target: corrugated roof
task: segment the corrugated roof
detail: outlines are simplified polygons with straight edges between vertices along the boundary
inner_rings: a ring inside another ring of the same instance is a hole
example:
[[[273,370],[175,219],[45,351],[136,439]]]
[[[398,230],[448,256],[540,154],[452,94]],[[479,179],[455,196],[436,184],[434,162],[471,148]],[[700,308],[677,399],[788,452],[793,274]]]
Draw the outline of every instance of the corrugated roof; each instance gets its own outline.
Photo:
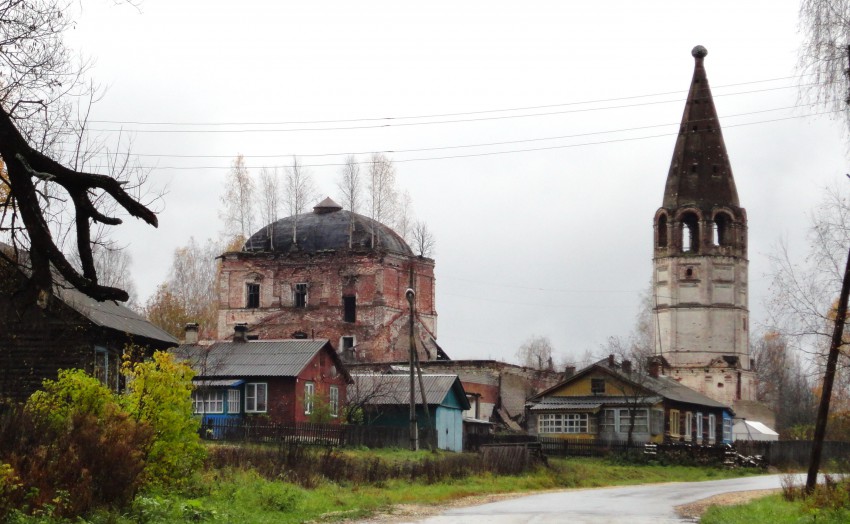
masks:
[[[289,339],[289,340],[233,342],[218,342],[209,346],[191,345],[182,345],[174,351],[177,356],[189,361],[200,377],[249,377],[264,376],[293,377],[298,375],[313,358],[329,341],[322,339]]]
[[[406,405],[410,403],[409,375],[393,374],[353,374],[354,385],[348,389],[350,399],[357,396],[369,395],[368,403],[375,405]],[[428,375],[422,374],[422,381],[426,395],[426,399],[429,405],[440,404],[444,401],[453,388],[457,388],[458,399],[462,404],[461,408],[465,410],[470,408],[461,384],[457,375]],[[417,376],[416,381],[416,403],[421,403],[419,380]]]
[[[178,340],[165,331],[154,325],[129,308],[114,301],[106,301],[100,302],[79,291],[69,283],[55,270],[51,267],[55,293],[57,298],[98,326],[135,336],[142,337],[172,345],[178,345]],[[0,249],[9,257],[17,256],[20,263],[17,268],[23,275],[29,275],[29,253],[24,250],[15,251],[13,247],[0,241]]]
[[[132,335],[142,337],[175,345],[179,343],[176,338],[148,321],[127,307],[113,301],[106,301],[100,302],[73,288],[57,286],[57,295],[60,300],[87,318],[96,325]]]

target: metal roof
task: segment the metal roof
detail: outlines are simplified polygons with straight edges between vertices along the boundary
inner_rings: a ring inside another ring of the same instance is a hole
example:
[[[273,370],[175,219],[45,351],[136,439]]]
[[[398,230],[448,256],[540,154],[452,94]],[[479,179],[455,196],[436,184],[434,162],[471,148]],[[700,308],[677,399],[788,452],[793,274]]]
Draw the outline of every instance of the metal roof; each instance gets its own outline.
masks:
[[[349,249],[349,233],[351,237],[351,245],[354,250],[373,250],[373,236],[376,249],[412,256],[413,252],[404,240],[389,227],[368,217],[322,203],[312,212],[284,218],[264,227],[252,235],[244,245],[243,252],[269,252],[286,253],[291,252],[311,253],[320,251]],[[297,230],[297,244],[293,245],[293,228]]]
[[[114,301],[106,301],[100,302],[73,288],[56,285],[57,295],[60,300],[84,316],[96,325],[132,335],[166,343],[172,345],[178,345],[178,340],[168,333],[151,323],[129,308]]]
[[[349,398],[368,395],[368,404],[377,405],[405,405],[410,403],[409,375],[395,374],[353,374],[354,385],[348,388]],[[428,375],[422,374],[422,379],[428,405],[442,404],[450,392],[454,388],[462,410],[471,409],[460,381],[457,375]],[[418,376],[415,381],[416,391],[416,403],[421,403],[419,381]]]
[[[134,336],[143,337],[155,342],[162,342],[169,346],[174,346],[178,344],[178,340],[165,331],[154,325],[129,308],[114,301],[106,301],[100,302],[79,291],[64,279],[55,269],[51,267],[54,286],[55,296],[62,302],[82,315],[97,326],[107,328]],[[30,275],[29,260],[29,253],[22,249],[16,250],[6,243],[0,242],[0,248],[9,258],[18,258],[17,270],[26,275]]]
[[[189,361],[200,377],[249,377],[266,376],[289,377],[297,376],[314,357],[329,342],[324,339],[290,339],[273,341],[218,342],[209,346],[193,345],[182,345],[174,351],[178,357]]]

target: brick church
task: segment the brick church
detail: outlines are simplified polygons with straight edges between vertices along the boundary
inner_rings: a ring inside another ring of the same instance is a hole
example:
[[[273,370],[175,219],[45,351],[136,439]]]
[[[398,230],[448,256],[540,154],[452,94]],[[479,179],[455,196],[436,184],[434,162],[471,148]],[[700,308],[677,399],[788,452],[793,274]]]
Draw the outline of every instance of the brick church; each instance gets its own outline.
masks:
[[[264,227],[249,238],[241,251],[223,253],[219,282],[218,339],[230,337],[236,324],[247,323],[249,339],[321,338],[330,340],[345,362],[389,362],[407,360],[409,348],[409,304],[405,294],[409,287],[415,291],[415,338],[420,361],[447,359],[437,343],[437,314],[435,308],[434,260],[415,255],[403,239],[388,227],[362,215],[344,210],[328,197],[308,213],[284,218]]]

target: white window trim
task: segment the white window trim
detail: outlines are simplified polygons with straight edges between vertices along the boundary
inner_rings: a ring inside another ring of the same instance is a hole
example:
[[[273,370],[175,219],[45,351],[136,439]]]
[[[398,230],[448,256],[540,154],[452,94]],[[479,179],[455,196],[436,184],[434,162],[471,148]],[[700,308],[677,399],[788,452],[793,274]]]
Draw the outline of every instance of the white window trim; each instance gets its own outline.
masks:
[[[538,416],[538,433],[543,434],[586,434],[591,432],[591,422],[589,413],[547,413]]]
[[[267,412],[267,407],[268,387],[267,383],[247,383],[245,386],[245,413],[263,413]],[[261,397],[257,390],[261,390],[262,395]]]
[[[208,390],[206,391],[197,391],[193,392],[194,410],[195,414],[224,414],[224,392],[221,390]]]
[[[332,385],[329,389],[329,408],[331,417],[338,417],[339,409],[339,390],[338,386]]]
[[[314,399],[315,393],[315,382],[306,382],[304,386],[304,414],[308,415],[312,414],[313,410]]]
[[[241,411],[241,394],[240,390],[236,389],[229,389],[226,402],[227,402],[227,410],[228,414],[239,414]]]
[[[693,413],[689,411],[685,413],[685,440],[690,441],[693,436]]]
[[[708,439],[709,444],[714,444],[716,441],[716,418],[715,414],[709,414],[708,423],[709,434]]]
[[[630,424],[630,408],[608,408],[604,410],[601,425],[604,428],[610,428],[615,433],[628,433]],[[650,434],[650,417],[648,408],[636,408],[635,413],[635,422],[634,433]],[[613,413],[613,419],[611,423],[606,423],[606,418],[608,413]]]
[[[696,442],[701,444],[703,440],[703,416],[701,412],[696,412],[695,416],[696,422]]]

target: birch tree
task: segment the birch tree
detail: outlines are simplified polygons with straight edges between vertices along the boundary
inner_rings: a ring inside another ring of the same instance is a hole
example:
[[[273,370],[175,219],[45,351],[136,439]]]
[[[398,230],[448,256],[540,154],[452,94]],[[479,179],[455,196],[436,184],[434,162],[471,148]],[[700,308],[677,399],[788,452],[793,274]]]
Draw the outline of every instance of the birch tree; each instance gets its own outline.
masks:
[[[225,190],[220,200],[222,205],[220,216],[224,223],[226,235],[230,238],[240,238],[245,241],[253,233],[255,190],[255,185],[250,173],[245,164],[244,155],[240,154],[233,161],[225,183]]]
[[[347,209],[352,213],[358,213],[361,203],[363,188],[363,177],[361,176],[360,165],[354,155],[349,155],[346,159],[345,164],[340,171],[339,178],[337,185],[341,195],[340,201],[342,206]],[[349,221],[348,240],[348,247],[352,249],[353,237],[353,216],[351,216]]]
[[[297,244],[298,215],[307,211],[309,205],[315,201],[316,197],[316,192],[315,185],[310,172],[305,168],[301,164],[297,157],[293,157],[291,166],[287,167],[284,189],[285,202],[289,213],[293,217],[292,244]]]
[[[267,168],[263,168],[260,173],[260,178],[261,190],[259,195],[261,220],[266,226],[270,249],[274,250],[274,224],[280,217],[281,203],[282,195],[279,169],[276,167],[271,169]]]
[[[218,305],[217,286],[219,264],[216,257],[225,249],[221,243],[208,239],[203,245],[191,237],[188,243],[174,251],[168,278],[149,299],[145,306],[145,315],[148,320],[178,338],[182,338],[185,324],[189,322],[198,322],[201,336],[208,338],[214,336],[216,329]]]
[[[394,165],[390,159],[381,153],[374,153],[370,160],[368,178],[368,202],[370,213],[370,218],[377,223],[386,224],[393,221],[396,210],[397,195],[396,188],[396,174]],[[376,233],[373,225],[371,233],[371,243],[373,248],[377,247],[376,242]]]
[[[850,43],[850,0],[802,0],[800,8],[800,19],[799,24],[803,39],[799,54],[798,69],[801,75],[802,93],[803,97],[830,110],[842,113],[849,127],[850,115],[847,105],[850,82],[847,75]]]

